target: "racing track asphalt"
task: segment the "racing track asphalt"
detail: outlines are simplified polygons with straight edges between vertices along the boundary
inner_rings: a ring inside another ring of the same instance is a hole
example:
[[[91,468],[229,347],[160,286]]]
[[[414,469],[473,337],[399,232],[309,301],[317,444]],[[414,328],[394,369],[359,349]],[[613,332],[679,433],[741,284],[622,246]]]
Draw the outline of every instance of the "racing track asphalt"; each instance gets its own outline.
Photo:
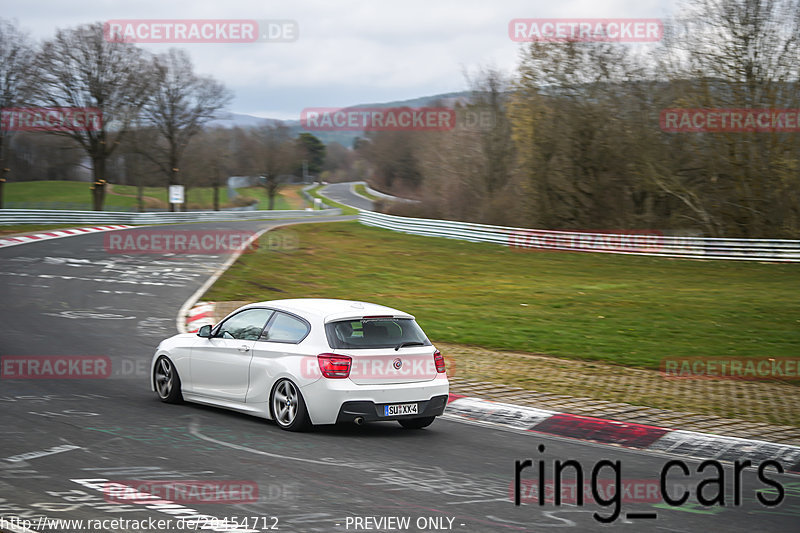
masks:
[[[331,183],[320,190],[320,194],[342,204],[362,210],[373,210],[373,202],[366,198],[356,194],[352,191],[353,182]]]
[[[300,434],[283,432],[269,421],[195,404],[163,405],[148,388],[149,362],[158,341],[174,333],[177,310],[226,258],[222,256],[119,255],[105,252],[102,234],[90,234],[0,249],[0,356],[92,355],[110,357],[113,371],[108,379],[50,380],[0,379],[0,516],[55,519],[169,519],[168,509],[148,509],[139,503],[120,507],[105,501],[102,490],[73,480],[242,480],[256,483],[260,494],[257,503],[184,503],[180,505],[217,517],[277,517],[277,531],[426,531],[489,532],[594,531],[602,528],[617,531],[797,531],[800,520],[800,484],[797,476],[770,474],[786,490],[785,501],[776,508],[767,508],[755,500],[757,490],[769,491],[751,468],[744,472],[743,505],[733,506],[733,468],[724,467],[727,506],[704,509],[690,503],[679,509],[638,498],[622,501],[620,518],[609,526],[600,526],[591,513],[610,514],[614,506],[583,505],[513,505],[511,499],[516,460],[543,460],[550,480],[554,460],[575,459],[591,480],[591,469],[602,459],[620,461],[623,484],[655,484],[669,456],[587,443],[441,418],[426,430],[407,431],[395,423],[324,427]],[[411,517],[410,528],[353,528],[353,517]],[[282,221],[168,226],[175,229],[212,230],[223,229],[254,230],[286,223]],[[714,475],[713,469],[696,475],[698,461],[684,460],[693,474],[690,478],[670,477],[670,481],[689,486]],[[444,519],[440,524],[417,528],[417,519]],[[629,513],[657,513],[656,519],[634,518]],[[272,518],[258,524],[272,526]]]

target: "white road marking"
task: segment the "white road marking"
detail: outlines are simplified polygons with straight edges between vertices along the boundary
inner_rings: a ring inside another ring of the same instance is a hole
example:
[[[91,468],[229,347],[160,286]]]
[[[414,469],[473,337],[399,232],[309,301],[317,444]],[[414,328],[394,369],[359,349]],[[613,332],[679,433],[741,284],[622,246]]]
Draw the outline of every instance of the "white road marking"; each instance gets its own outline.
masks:
[[[11,462],[19,462],[38,458],[82,448],[83,447],[72,445],[62,445],[53,447],[47,450],[23,453],[3,459],[4,461]]]
[[[359,468],[355,465],[341,462],[330,462],[291,456],[271,453],[228,442],[222,441],[203,435],[199,430],[199,424],[193,422],[189,424],[189,433],[202,440],[226,447],[259,455],[267,456],[275,458],[314,464],[332,467]]]

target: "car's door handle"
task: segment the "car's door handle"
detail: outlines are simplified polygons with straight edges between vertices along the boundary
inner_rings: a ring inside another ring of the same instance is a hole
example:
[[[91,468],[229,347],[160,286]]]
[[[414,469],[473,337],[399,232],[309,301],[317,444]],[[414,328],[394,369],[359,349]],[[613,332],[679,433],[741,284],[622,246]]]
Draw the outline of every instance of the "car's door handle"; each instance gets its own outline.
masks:
[[[251,348],[247,345],[242,345],[237,349],[241,352],[245,353],[249,351],[250,349]]]

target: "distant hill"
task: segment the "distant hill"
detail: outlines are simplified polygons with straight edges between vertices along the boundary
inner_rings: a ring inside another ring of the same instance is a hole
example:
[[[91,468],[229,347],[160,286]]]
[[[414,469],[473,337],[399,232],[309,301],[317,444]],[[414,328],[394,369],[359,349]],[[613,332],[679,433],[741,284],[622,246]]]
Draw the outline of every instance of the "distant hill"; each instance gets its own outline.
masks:
[[[207,125],[213,127],[218,127],[231,128],[235,127],[246,128],[259,127],[268,124],[272,124],[280,122],[274,119],[263,118],[245,114],[225,112],[218,115],[214,120],[210,121]]]
[[[345,109],[396,107],[424,107],[438,105],[453,107],[457,104],[463,104],[469,102],[471,91],[462,91],[421,97],[407,100],[377,103],[368,103],[349,106]],[[296,136],[306,131],[301,127],[299,118],[295,120],[280,120],[230,112],[223,112],[207,126],[230,128],[236,127],[245,128],[252,128],[276,124],[281,122],[289,128],[292,135]],[[310,131],[325,144],[337,142],[347,147],[352,147],[353,141],[358,137],[363,137],[365,132],[353,132],[349,131],[333,132]]]

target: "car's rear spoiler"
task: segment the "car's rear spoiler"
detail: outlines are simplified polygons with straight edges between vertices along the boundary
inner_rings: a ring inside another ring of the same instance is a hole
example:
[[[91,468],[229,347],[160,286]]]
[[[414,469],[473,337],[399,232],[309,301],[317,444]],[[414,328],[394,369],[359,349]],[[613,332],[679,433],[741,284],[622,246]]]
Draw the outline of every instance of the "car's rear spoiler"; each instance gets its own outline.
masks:
[[[363,313],[357,314],[347,311],[348,312],[337,313],[326,316],[324,320],[325,323],[335,322],[347,320],[383,319],[410,319],[415,320],[414,316],[406,313],[394,312],[390,314],[370,315],[366,315]]]

